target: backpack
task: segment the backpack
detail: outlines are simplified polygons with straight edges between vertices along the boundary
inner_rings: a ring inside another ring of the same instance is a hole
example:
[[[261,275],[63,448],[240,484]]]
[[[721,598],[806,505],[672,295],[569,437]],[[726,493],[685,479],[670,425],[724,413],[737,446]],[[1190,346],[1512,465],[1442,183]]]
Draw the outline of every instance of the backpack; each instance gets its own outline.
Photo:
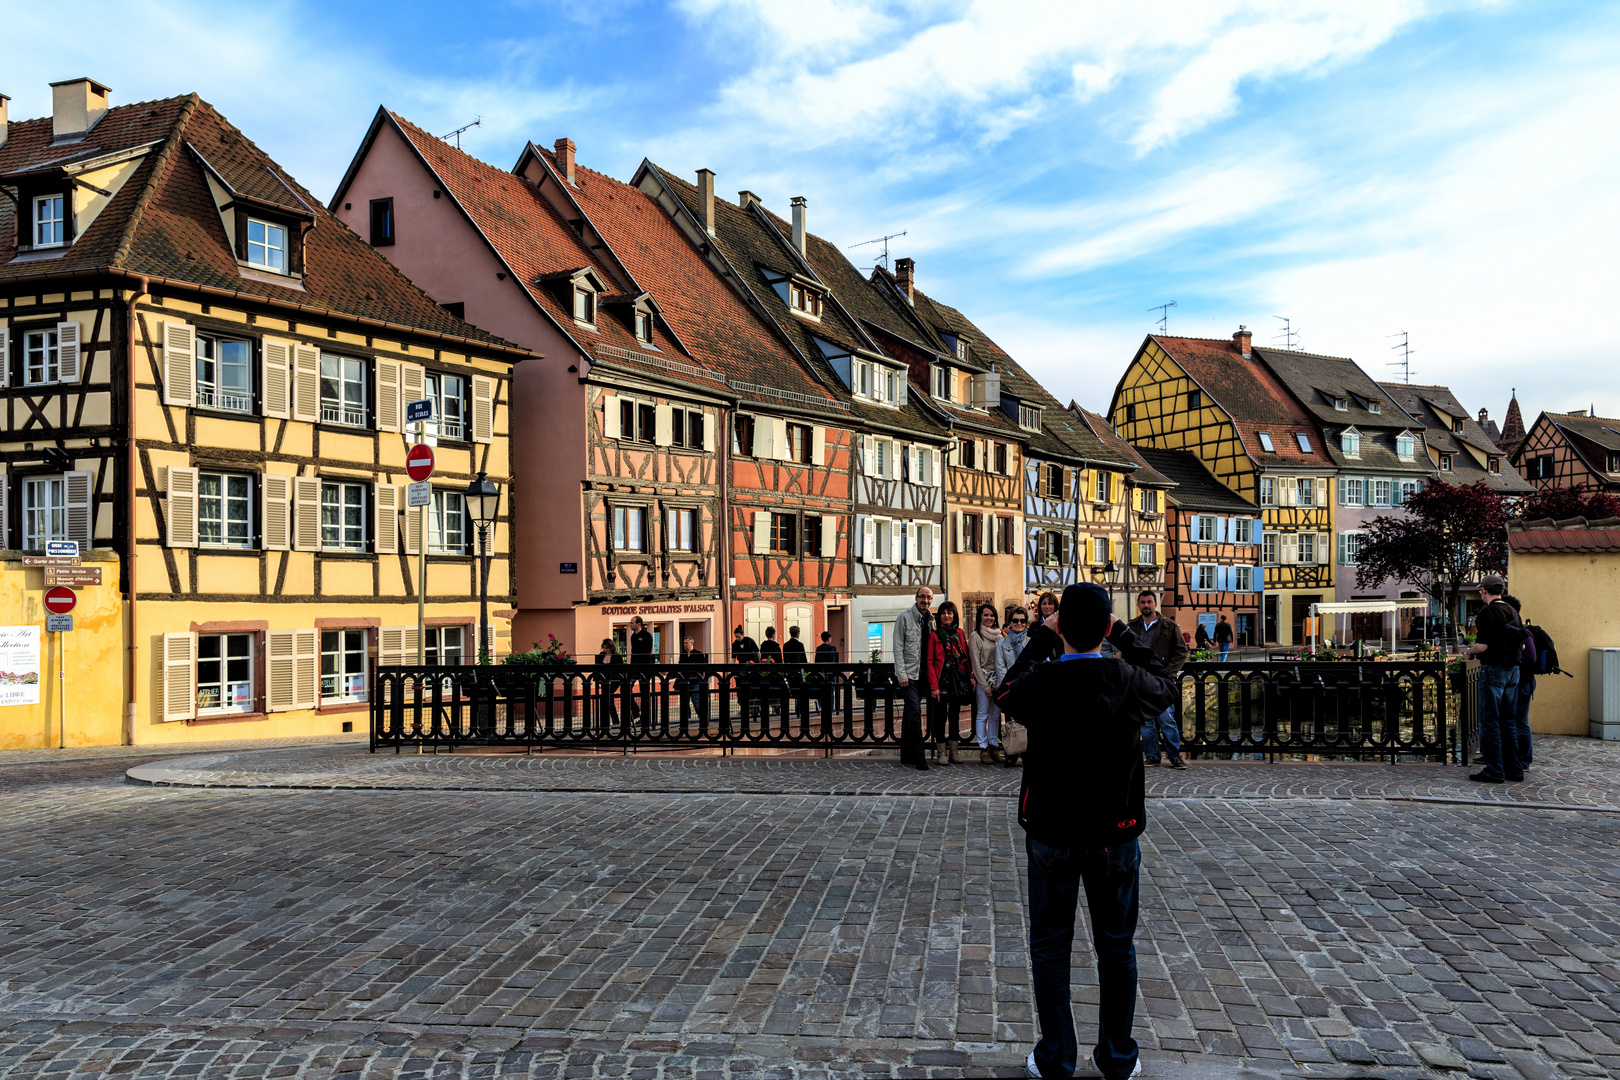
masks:
[[[1532,624],[1525,624],[1532,641],[1526,647],[1527,655],[1533,647],[1532,670],[1535,674],[1552,674],[1563,673],[1559,663],[1554,640],[1542,627]]]

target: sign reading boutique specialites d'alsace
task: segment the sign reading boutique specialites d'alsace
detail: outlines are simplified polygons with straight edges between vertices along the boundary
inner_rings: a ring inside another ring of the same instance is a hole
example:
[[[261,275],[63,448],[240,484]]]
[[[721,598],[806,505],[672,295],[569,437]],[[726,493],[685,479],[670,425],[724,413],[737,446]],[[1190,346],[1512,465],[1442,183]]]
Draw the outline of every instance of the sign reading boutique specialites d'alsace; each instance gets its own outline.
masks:
[[[700,614],[713,613],[716,609],[716,602],[705,602],[603,606],[602,611],[603,616],[628,616],[639,615],[644,616],[682,614]]]

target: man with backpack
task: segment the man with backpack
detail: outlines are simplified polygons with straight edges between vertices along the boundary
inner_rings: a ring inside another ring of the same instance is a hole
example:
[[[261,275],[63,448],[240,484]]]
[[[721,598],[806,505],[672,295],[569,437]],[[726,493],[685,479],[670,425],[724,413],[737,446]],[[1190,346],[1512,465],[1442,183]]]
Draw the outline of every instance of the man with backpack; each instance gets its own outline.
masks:
[[[1480,656],[1481,664],[1478,692],[1478,706],[1480,749],[1485,760],[1483,769],[1469,776],[1470,780],[1487,783],[1516,782],[1524,779],[1515,726],[1519,710],[1518,690],[1524,642],[1527,635],[1514,608],[1503,601],[1506,583],[1499,575],[1487,574],[1480,582],[1481,596],[1487,602],[1476,617],[1476,643],[1468,647],[1467,654]]]
[[[1555,674],[1559,672],[1554,644],[1550,635],[1541,627],[1524,622],[1527,633],[1520,670],[1517,711],[1515,724],[1518,754],[1521,765],[1527,769],[1533,760],[1533,743],[1529,720],[1529,710],[1537,685],[1537,674]],[[1523,620],[1521,602],[1510,594],[1503,598]]]

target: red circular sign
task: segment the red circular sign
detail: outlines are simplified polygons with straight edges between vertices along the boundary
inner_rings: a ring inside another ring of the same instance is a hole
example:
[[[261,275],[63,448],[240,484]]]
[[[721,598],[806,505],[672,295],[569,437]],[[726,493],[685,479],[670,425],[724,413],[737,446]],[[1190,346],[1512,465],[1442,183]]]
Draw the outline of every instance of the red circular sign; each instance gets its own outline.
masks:
[[[414,444],[407,454],[406,469],[411,480],[418,482],[424,481],[431,477],[434,470],[435,461],[433,448],[426,444]]]
[[[44,605],[51,614],[66,614],[72,611],[76,604],[76,594],[72,589],[62,586],[57,586],[47,590],[44,596]]]

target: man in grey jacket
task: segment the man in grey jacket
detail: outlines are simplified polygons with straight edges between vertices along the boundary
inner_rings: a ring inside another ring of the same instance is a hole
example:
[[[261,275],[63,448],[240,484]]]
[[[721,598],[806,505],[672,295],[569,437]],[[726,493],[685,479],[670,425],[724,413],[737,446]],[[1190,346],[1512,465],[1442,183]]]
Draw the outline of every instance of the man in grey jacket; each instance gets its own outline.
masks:
[[[1129,628],[1136,633],[1137,640],[1151,649],[1172,681],[1176,680],[1190,653],[1177,624],[1161,617],[1157,609],[1158,596],[1153,590],[1145,589],[1139,593],[1138,606],[1140,614],[1129,623]],[[1166,745],[1169,767],[1182,770],[1187,767],[1180,751],[1180,737],[1173,704],[1154,720],[1143,726],[1142,739],[1146,765],[1154,766],[1160,765],[1159,744],[1161,736]]]
[[[901,764],[913,766],[920,771],[928,770],[922,739],[921,698],[921,680],[925,638],[931,627],[931,607],[933,596],[930,587],[922,586],[916,593],[914,606],[905,610],[897,617],[893,638],[894,669],[903,701],[901,740]]]

